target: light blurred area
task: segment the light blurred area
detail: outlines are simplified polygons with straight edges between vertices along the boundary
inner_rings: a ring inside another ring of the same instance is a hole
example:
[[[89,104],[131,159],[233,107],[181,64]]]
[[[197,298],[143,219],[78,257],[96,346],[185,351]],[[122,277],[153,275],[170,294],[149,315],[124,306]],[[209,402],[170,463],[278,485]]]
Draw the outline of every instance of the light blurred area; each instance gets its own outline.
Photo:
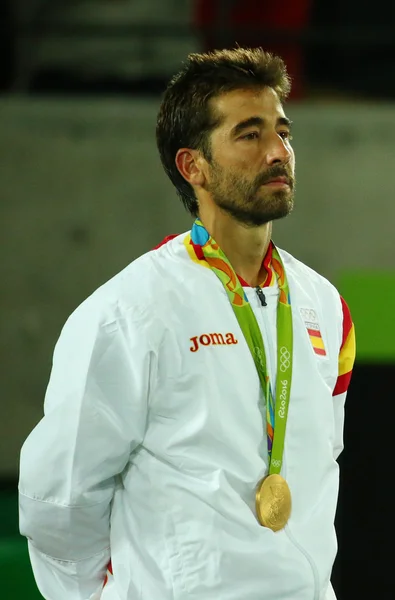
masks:
[[[293,80],[293,92],[284,109],[294,123],[297,181],[296,205],[292,216],[274,225],[274,241],[331,280],[349,303],[357,331],[357,364],[349,395],[342,467],[342,486],[338,515],[339,553],[333,578],[339,600],[395,597],[395,584],[391,583],[388,546],[395,532],[389,498],[379,492],[380,481],[387,479],[391,456],[389,418],[375,427],[376,403],[393,399],[392,383],[395,373],[395,186],[393,178],[395,171],[395,2],[388,0],[375,5],[365,0],[284,0],[280,3],[256,0],[4,0],[0,5],[0,262],[1,291],[0,350],[1,367],[0,394],[3,417],[0,422],[0,505],[3,516],[0,532],[0,565],[7,573],[4,598],[40,598],[34,589],[23,540],[18,539],[15,497],[20,446],[42,415],[42,404],[50,370],[53,347],[67,317],[94,289],[169,234],[187,230],[191,223],[162,169],[155,144],[155,121],[162,91],[190,52],[242,45],[268,49],[283,56]],[[369,505],[373,519],[368,521],[365,483],[369,478],[378,484]],[[377,579],[379,568],[389,574]],[[380,461],[375,449],[380,438]]]

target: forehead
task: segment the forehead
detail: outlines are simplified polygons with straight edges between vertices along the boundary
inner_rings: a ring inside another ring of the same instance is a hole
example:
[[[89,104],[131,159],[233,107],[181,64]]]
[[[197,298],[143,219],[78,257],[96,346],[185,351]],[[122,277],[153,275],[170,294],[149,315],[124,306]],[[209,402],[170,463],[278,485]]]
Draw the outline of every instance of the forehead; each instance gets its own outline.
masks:
[[[226,129],[231,128],[239,122],[247,119],[252,116],[261,116],[265,121],[273,119],[275,121],[280,117],[284,117],[285,115],[282,105],[276,92],[271,88],[268,87],[263,89],[240,89],[227,92],[216,97],[211,100],[211,108],[214,114],[220,118],[218,129]]]

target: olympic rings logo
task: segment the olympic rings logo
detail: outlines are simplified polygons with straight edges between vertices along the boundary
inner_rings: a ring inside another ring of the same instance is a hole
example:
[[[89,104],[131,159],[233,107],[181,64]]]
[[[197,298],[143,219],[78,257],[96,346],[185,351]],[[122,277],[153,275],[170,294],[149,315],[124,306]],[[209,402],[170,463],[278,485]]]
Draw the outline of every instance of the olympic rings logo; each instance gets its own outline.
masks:
[[[280,350],[280,371],[283,373],[289,369],[290,365],[290,353],[284,345]]]
[[[313,323],[317,322],[317,315],[314,309],[307,309],[301,308],[300,311],[302,316],[306,321],[313,322]]]
[[[280,467],[282,462],[281,460],[273,459],[275,460],[271,460],[271,465],[276,468]]]

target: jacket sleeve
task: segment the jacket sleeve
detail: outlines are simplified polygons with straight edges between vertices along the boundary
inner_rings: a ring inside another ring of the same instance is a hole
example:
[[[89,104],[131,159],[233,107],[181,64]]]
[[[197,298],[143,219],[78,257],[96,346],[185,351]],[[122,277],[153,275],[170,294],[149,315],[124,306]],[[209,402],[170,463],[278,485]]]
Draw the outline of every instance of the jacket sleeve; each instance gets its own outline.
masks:
[[[340,298],[341,302],[343,319],[342,320],[342,341],[339,353],[338,368],[338,378],[333,393],[334,410],[335,416],[336,434],[334,448],[334,457],[337,459],[343,448],[344,407],[347,393],[351,378],[356,354],[355,331],[349,308],[343,298]]]
[[[329,583],[325,597],[325,599],[323,600],[336,600],[336,596],[332,585],[333,584]]]
[[[128,314],[127,320],[112,314],[106,314],[89,298],[70,318],[63,329],[55,350],[52,370],[44,404],[44,416],[26,440],[21,451],[19,490],[20,532],[29,539],[29,553],[37,585],[45,600],[86,600],[94,595],[103,583],[110,554],[109,540],[111,504],[116,484],[134,449],[142,442],[146,424],[148,386],[151,356],[146,336],[138,318]]]

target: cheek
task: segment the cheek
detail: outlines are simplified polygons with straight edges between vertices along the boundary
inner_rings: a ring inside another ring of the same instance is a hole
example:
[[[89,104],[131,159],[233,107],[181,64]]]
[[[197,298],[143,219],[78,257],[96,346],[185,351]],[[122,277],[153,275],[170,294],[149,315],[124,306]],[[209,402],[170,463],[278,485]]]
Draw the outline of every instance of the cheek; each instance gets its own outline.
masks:
[[[295,169],[295,154],[292,148],[291,150],[291,154],[289,163],[292,169],[292,173],[294,173]]]

